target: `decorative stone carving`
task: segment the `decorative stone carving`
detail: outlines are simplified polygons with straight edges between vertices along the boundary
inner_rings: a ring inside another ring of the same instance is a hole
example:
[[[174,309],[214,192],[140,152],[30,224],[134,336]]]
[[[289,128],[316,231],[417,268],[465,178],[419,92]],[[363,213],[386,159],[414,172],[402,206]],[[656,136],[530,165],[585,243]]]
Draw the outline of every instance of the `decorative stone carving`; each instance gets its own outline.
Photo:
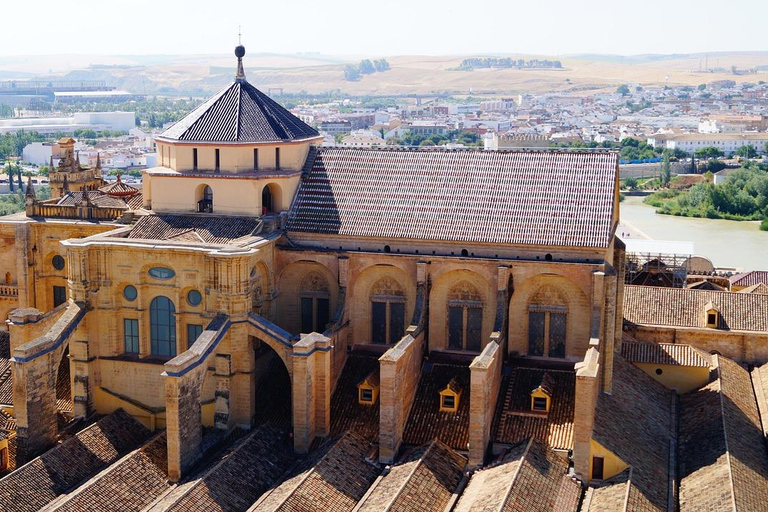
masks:
[[[402,287],[396,280],[388,276],[383,278],[382,278],[374,284],[371,290],[371,296],[404,296],[404,292]]]

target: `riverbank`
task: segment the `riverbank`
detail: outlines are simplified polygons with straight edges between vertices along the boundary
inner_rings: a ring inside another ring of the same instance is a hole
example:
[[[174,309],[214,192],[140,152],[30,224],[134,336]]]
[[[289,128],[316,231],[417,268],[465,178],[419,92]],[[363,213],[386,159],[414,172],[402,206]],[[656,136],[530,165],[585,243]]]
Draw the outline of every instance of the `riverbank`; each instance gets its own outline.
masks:
[[[643,197],[626,197],[620,206],[621,226],[633,237],[643,234],[649,238],[659,240],[694,241],[696,254],[709,258],[716,267],[734,267],[746,270],[768,270],[768,233],[759,230],[759,221],[736,221],[682,217],[657,214],[652,206],[643,204]],[[621,234],[622,227],[617,230]]]

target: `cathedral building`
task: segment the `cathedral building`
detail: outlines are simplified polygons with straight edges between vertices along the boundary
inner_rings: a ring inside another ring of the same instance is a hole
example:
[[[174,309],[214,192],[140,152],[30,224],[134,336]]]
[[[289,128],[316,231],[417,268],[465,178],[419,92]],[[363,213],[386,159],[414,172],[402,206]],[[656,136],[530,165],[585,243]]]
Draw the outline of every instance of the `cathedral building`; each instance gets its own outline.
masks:
[[[15,470],[0,480],[0,501],[13,510],[302,510],[510,510],[672,510],[686,499],[698,501],[694,438],[711,393],[727,398],[756,427],[767,412],[752,394],[740,395],[753,376],[734,362],[687,345],[645,343],[624,332],[624,247],[614,234],[619,218],[618,156],[612,152],[502,151],[321,148],[322,136],[248,82],[241,63],[246,49],[238,46],[235,81],[156,138],[159,166],[145,171],[141,191],[119,182],[104,186],[96,172],[62,165],[51,176],[53,200],[38,202],[30,185],[25,212],[0,219],[0,269],[6,273],[6,286],[0,286],[0,313],[7,316],[9,335],[0,340],[0,358],[5,357],[11,401],[0,404],[7,431],[0,445]],[[768,460],[761,429],[739,435],[724,413],[709,421],[723,432],[714,442],[740,449],[745,442],[763,442],[762,452],[752,455],[751,475],[768,474]],[[675,409],[677,381],[685,384],[682,407]],[[670,461],[678,452],[690,464],[680,471]],[[768,496],[768,483],[756,484],[754,496]]]

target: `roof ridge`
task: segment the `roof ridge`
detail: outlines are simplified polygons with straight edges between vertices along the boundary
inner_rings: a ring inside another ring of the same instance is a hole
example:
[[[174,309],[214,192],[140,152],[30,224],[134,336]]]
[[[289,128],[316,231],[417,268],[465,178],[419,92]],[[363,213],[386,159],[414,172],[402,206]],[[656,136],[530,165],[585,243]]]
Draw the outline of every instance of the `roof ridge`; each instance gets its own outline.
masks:
[[[505,506],[518,479],[521,472],[522,467],[525,462],[529,452],[532,446],[534,441],[533,437],[528,439],[528,443],[523,453],[520,458],[520,464],[515,468],[515,472],[506,491],[503,499],[500,504],[499,508],[497,512],[503,512]]]
[[[634,466],[630,465],[626,483],[627,487],[625,492],[624,505],[622,509],[625,512],[627,512],[629,504],[629,495],[631,490],[632,484],[633,467]]]
[[[717,379],[719,390],[719,398],[721,417],[720,415],[723,429],[723,435],[725,447],[725,452],[727,459],[728,477],[728,485],[731,492],[731,500],[734,512],[737,511],[735,495],[735,489],[733,480],[733,472],[730,458],[731,458],[728,439],[727,425],[725,419],[725,413],[722,374],[720,363],[720,356],[714,353],[713,358],[717,374]]]

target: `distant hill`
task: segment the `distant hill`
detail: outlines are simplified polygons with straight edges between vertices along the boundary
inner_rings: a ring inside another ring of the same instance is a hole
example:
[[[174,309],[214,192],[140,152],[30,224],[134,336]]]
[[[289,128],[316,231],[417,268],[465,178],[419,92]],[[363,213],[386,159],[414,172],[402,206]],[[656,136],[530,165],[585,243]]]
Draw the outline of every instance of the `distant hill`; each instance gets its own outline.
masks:
[[[557,56],[498,54],[448,56],[384,56],[391,66],[389,71],[367,75],[355,83],[344,80],[344,69],[347,64],[356,64],[361,58],[382,56],[329,56],[312,53],[286,55],[263,53],[246,54],[245,69],[249,80],[262,89],[281,88],[287,93],[301,92],[320,93],[335,91],[357,95],[427,94],[436,92],[464,95],[468,93],[510,95],[521,93],[562,92],[592,93],[599,90],[614,90],[619,84],[663,85],[667,76],[669,85],[693,85],[723,79],[755,82],[768,79],[768,52],[714,52],[707,54],[638,55],[630,56],[585,54]],[[206,55],[93,56],[85,55],[35,56],[0,59],[0,77],[61,77],[80,80],[104,80],[118,88],[137,93],[189,96],[206,96],[228,84],[234,75],[235,60],[233,55]],[[486,69],[457,70],[463,58],[488,56],[524,59],[549,59],[561,61],[563,69]],[[732,65],[741,70],[758,68],[757,74],[736,75],[726,72]],[[705,67],[724,70],[719,73],[705,72]]]

